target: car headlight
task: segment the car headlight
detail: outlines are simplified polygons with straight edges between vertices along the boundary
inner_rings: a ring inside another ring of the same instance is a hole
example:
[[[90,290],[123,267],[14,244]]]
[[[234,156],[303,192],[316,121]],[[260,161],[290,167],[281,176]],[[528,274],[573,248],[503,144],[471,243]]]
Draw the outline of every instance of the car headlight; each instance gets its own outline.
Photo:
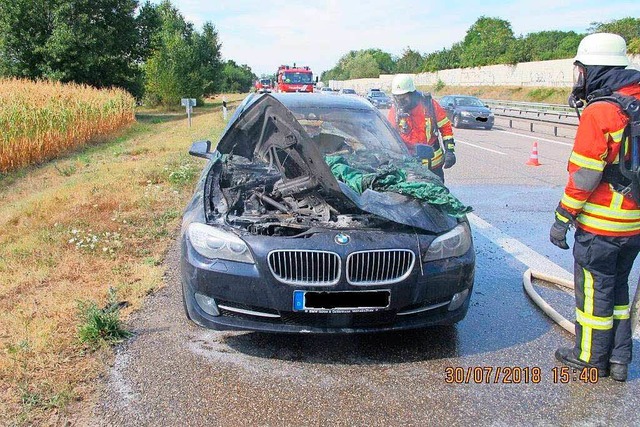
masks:
[[[463,223],[458,225],[450,231],[437,237],[430,245],[423,259],[424,262],[449,258],[463,255],[468,251],[471,246],[472,241],[470,229],[467,223]]]
[[[245,263],[254,264],[255,262],[248,247],[243,240],[234,234],[200,223],[191,223],[188,227],[187,234],[190,241],[195,250],[201,255],[210,259],[218,259],[234,261]]]
[[[471,117],[473,114],[471,112],[467,111],[463,111],[462,110],[461,115],[467,117]]]

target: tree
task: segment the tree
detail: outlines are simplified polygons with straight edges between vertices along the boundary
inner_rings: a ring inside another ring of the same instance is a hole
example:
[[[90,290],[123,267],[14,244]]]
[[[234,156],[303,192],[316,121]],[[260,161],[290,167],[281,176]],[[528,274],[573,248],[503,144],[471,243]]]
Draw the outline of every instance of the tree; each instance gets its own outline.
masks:
[[[250,67],[245,64],[238,66],[233,60],[229,60],[223,65],[221,73],[221,92],[235,92],[237,93],[249,91],[257,77],[252,71]]]
[[[463,50],[461,56],[462,67],[474,67],[500,63],[504,60],[504,56],[510,45],[515,39],[510,22],[497,18],[491,18],[482,16],[470,27],[462,43]]]
[[[138,4],[137,0],[14,0],[0,3],[0,75],[31,78],[48,78],[65,82],[72,81],[99,87],[120,86],[136,94],[140,91],[141,72],[137,55],[138,34],[135,15]]]
[[[220,45],[215,27],[210,23],[205,23],[202,33],[195,31],[192,24],[186,21],[178,9],[173,6],[169,0],[165,0],[159,5],[157,10],[161,25],[157,35],[152,42],[157,46],[145,65],[146,82],[145,87],[145,98],[150,105],[161,105],[167,107],[179,105],[180,99],[186,97],[199,99],[217,90],[221,66]]]
[[[422,55],[418,52],[413,50],[408,46],[403,52],[402,56],[397,60],[395,68],[396,73],[419,73],[423,69],[424,65],[424,59]]]
[[[369,78],[377,78],[380,74],[380,70],[377,62],[372,54],[364,51],[359,51],[356,56],[345,65],[345,70],[349,75],[348,79]]]
[[[589,30],[590,33],[605,32],[615,33],[623,37],[627,43],[628,47],[628,53],[636,54],[640,54],[640,18],[627,17],[619,20],[615,20],[607,23],[593,22]]]

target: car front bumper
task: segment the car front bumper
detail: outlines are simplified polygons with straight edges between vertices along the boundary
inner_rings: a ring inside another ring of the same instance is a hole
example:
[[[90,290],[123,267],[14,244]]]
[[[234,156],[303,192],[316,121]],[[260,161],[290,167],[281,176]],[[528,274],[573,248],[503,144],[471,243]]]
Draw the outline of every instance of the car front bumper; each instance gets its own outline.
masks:
[[[284,284],[276,280],[266,264],[266,257],[261,257],[251,246],[257,264],[247,264],[225,261],[212,261],[200,256],[183,236],[181,264],[182,282],[186,308],[191,319],[201,326],[217,330],[246,330],[291,333],[360,333],[422,328],[430,326],[456,323],[465,317],[468,308],[474,279],[475,257],[473,246],[463,256],[424,263],[417,256],[412,271],[406,279],[393,284],[365,286],[349,284],[345,278],[344,268],[339,282],[330,286],[305,286]],[[391,293],[389,307],[368,311],[314,312],[293,310],[294,291],[342,292],[366,290],[387,290]],[[215,306],[214,315],[207,313],[196,299],[196,293],[202,302],[203,295]],[[301,243],[311,248],[319,246],[311,237],[294,243],[298,249]]]

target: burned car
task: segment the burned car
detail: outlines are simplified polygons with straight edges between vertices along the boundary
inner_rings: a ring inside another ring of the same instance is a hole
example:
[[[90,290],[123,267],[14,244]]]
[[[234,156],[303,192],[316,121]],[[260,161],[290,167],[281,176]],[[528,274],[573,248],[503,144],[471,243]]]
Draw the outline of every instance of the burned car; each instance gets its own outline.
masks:
[[[410,157],[399,135],[373,106],[361,98],[292,94],[250,94],[237,109],[214,150],[210,141],[195,142],[189,153],[209,159],[183,217],[181,241],[181,271],[184,307],[188,318],[202,326],[219,330],[246,330],[301,333],[342,333],[398,330],[456,323],[466,316],[474,279],[475,255],[465,208],[422,163]]]

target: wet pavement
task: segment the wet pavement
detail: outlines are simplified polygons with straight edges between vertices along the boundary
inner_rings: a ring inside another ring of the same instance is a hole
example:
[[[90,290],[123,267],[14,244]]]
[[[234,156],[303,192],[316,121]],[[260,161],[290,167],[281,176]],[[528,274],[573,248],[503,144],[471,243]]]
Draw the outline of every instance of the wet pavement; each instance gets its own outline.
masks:
[[[571,345],[572,337],[541,314],[522,291],[522,275],[527,266],[474,229],[477,263],[475,284],[468,316],[456,326],[401,333],[346,336],[275,335],[257,333],[208,331],[192,324],[184,317],[180,291],[177,244],[168,254],[166,287],[150,297],[144,309],[134,315],[130,322],[136,336],[119,349],[101,387],[100,399],[90,413],[92,425],[429,425],[437,424],[462,425],[635,425],[640,418],[640,370],[637,360],[631,366],[629,382],[621,384],[607,378],[585,383],[571,372],[565,385],[555,378],[553,352],[560,345]],[[458,147],[459,169],[447,178],[455,195],[475,207],[476,215],[565,269],[572,267],[571,251],[562,251],[547,243],[549,222],[562,190],[561,169],[566,156],[547,171],[532,171],[516,166],[518,176],[540,173],[540,180],[504,179],[500,186],[471,183],[473,175],[485,168],[492,169],[468,148]],[[484,131],[460,131],[460,139],[479,141],[488,137],[497,150],[514,143],[515,136]],[[542,291],[571,314],[572,299],[551,289]],[[569,151],[559,145],[558,159]],[[521,143],[525,157],[531,142]],[[485,165],[471,169],[471,159]]]

